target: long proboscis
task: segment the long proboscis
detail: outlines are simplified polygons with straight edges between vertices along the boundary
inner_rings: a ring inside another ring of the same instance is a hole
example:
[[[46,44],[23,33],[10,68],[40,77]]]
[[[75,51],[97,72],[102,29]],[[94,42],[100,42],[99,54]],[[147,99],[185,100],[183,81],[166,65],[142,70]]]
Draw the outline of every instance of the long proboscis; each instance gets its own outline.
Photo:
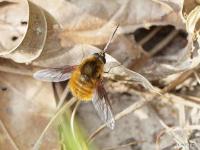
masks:
[[[110,37],[109,40],[103,50],[103,53],[105,53],[110,43],[111,43],[114,36],[119,26],[119,23]]]

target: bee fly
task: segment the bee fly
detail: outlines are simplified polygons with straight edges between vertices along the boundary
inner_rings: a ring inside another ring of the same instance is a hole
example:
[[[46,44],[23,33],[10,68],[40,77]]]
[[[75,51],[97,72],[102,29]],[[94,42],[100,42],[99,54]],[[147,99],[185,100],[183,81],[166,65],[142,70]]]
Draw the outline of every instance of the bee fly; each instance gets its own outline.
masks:
[[[92,55],[84,59],[83,60],[79,65],[70,66],[66,66],[62,68],[52,68],[41,70],[37,72],[34,74],[34,78],[45,81],[56,82],[64,81],[69,79],[69,81],[68,86],[73,96],[82,101],[92,101],[94,106],[98,113],[100,117],[106,124],[106,125],[112,129],[114,129],[115,123],[115,122],[108,97],[105,89],[103,85],[103,80],[104,66],[106,62],[105,53],[109,44],[110,44],[118,28],[118,26],[117,26],[110,38],[104,49],[100,52],[99,53],[95,53]]]

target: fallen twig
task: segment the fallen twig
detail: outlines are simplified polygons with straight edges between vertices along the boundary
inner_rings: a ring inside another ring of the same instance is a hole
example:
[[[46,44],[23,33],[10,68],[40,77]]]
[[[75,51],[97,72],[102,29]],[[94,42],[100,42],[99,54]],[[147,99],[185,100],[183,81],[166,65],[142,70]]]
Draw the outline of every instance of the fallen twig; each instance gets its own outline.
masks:
[[[0,119],[0,124],[3,130],[7,136],[10,142],[15,150],[20,150],[16,143],[11,136],[5,126],[1,120]]]

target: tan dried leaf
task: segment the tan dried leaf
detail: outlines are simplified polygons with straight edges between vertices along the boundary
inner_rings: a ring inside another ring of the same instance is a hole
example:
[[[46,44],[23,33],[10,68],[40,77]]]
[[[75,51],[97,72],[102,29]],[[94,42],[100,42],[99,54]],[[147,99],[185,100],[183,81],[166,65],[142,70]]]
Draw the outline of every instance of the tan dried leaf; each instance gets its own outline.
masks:
[[[19,0],[4,1],[0,0],[0,5],[3,5],[0,10],[0,34],[1,32],[0,41],[0,55],[3,55],[8,54],[13,51],[14,51],[17,46],[21,43],[25,35],[25,33],[28,27],[26,24],[22,24],[22,22],[26,22],[28,19],[28,4],[26,0],[19,1]],[[8,3],[10,4],[6,4],[6,2]],[[17,13],[17,17],[16,15]]]
[[[30,66],[31,65],[18,64],[14,62],[11,60],[0,58],[0,71],[3,72],[17,74],[21,75],[25,75],[32,76],[35,71],[36,67]]]
[[[30,77],[22,76],[18,75],[18,76],[10,74],[0,73],[1,78],[0,79],[0,85],[6,88],[6,90],[0,92],[0,110],[1,108],[0,118],[10,135],[12,139],[16,144],[18,148],[24,150],[31,149],[34,144],[56,109],[54,98],[51,86],[49,83],[44,83],[35,80]],[[54,130],[50,129],[48,133],[48,138],[45,139],[44,143],[45,149],[57,149],[58,143],[57,135]],[[7,149],[10,147],[6,141],[3,140],[1,144],[1,149]]]
[[[47,30],[47,25],[45,17],[43,10],[38,7],[32,3],[30,1],[29,4],[29,12],[28,29],[23,40],[17,48],[13,51],[7,55],[4,56],[4,57],[13,59],[15,61],[21,63],[30,62],[39,56],[43,49],[46,38]]]
[[[22,13],[25,13],[22,15],[26,15],[30,18],[26,18],[21,21],[19,21],[23,19],[17,19],[18,23],[20,23],[20,27],[21,26],[25,28],[26,27],[27,31],[25,30],[22,35],[21,41],[17,40],[18,41],[18,45],[11,49],[6,53],[2,53],[2,57],[9,58],[19,63],[29,63],[40,55],[44,48],[45,49],[49,49],[49,48],[53,49],[58,46],[59,47],[58,43],[55,46],[55,42],[52,45],[52,41],[55,41],[54,38],[55,34],[59,28],[59,26],[55,19],[47,12],[38,6],[37,6],[31,2],[28,3],[28,4],[24,2],[23,4],[27,4],[28,5],[23,5],[22,9],[20,6],[20,9],[28,10]],[[13,13],[14,13],[11,9],[6,10]],[[8,39],[10,40],[6,40],[9,42],[12,41],[12,38]],[[26,24],[28,23],[28,28],[27,30],[27,25],[25,26],[23,25]],[[16,13],[20,15],[18,10]],[[19,38],[18,36],[14,36],[15,38]],[[14,16],[16,15],[12,14],[12,18]],[[16,5],[17,9],[19,5]],[[4,43],[2,42],[0,41],[0,43]],[[15,21],[13,18],[13,21]],[[9,45],[8,43],[6,44]]]

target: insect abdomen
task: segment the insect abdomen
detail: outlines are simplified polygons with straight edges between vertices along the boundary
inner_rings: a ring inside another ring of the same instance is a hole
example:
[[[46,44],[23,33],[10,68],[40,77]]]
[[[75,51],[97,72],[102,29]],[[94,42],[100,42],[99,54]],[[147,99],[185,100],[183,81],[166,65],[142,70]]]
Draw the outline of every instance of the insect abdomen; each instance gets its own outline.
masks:
[[[80,72],[79,70],[75,70],[72,74],[71,78],[69,82],[69,86],[73,96],[79,99],[80,100],[86,101],[90,101],[92,99],[94,88],[95,90],[95,85],[92,84],[88,82],[89,83],[84,83],[80,81]]]

